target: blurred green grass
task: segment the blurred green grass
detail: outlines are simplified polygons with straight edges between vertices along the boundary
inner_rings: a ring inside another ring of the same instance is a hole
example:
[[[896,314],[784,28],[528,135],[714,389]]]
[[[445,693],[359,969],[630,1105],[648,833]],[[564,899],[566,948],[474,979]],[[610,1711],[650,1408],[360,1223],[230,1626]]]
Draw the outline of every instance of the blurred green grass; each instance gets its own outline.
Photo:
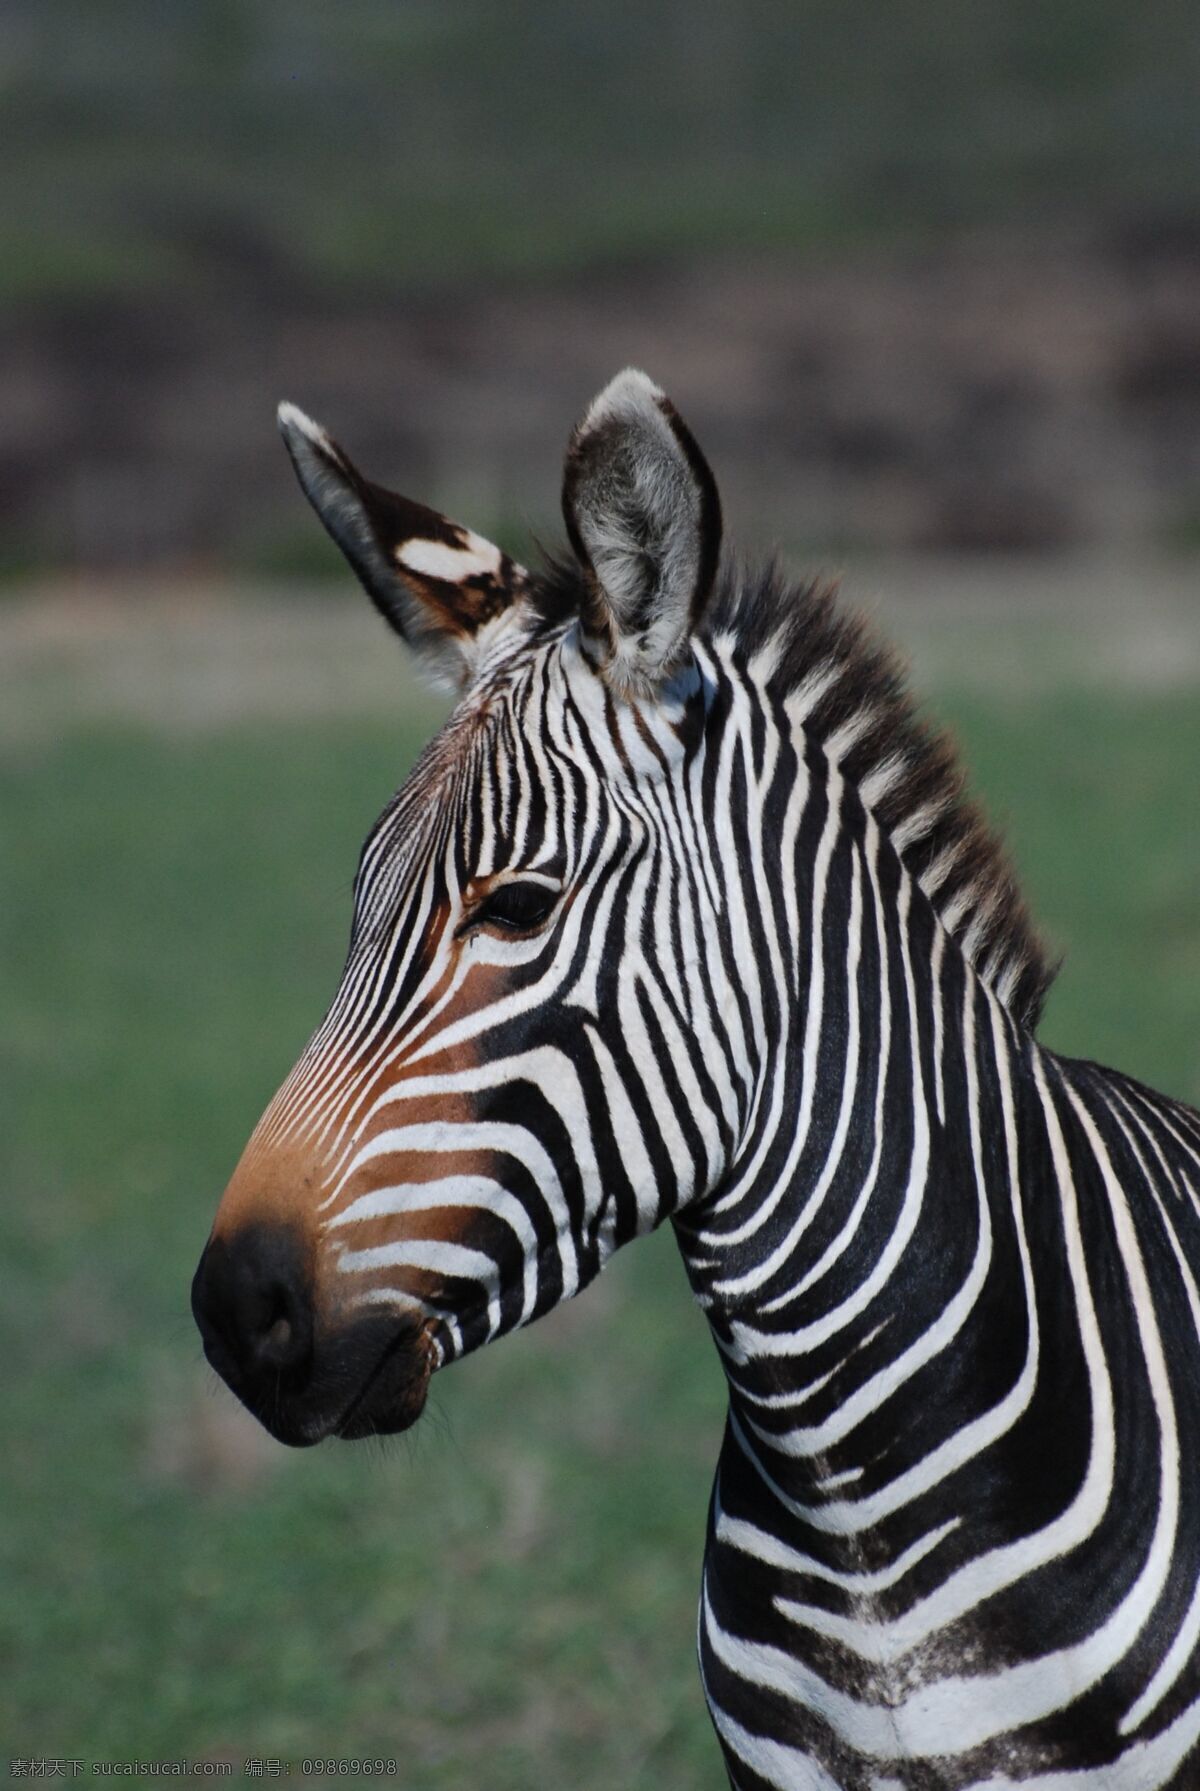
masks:
[[[187,1307],[188,1281],[224,1181],[249,1130],[334,990],[349,921],[349,884],[362,834],[420,742],[387,723],[322,720],[189,734],[95,724],[6,748],[0,762],[0,1137],[4,1439],[0,1471],[0,1733],[10,1754],[91,1757],[395,1756],[402,1780],[432,1787],[718,1787],[723,1781],[693,1661],[694,1615],[706,1505],[723,1410],[718,1369],[667,1235],[630,1249],[580,1302],[442,1377],[423,1425],[393,1445],[287,1453],[248,1430],[204,1369]],[[1115,695],[1066,689],[1027,697],[948,694],[942,702],[994,813],[1007,820],[1034,910],[1069,956],[1042,1034],[1055,1047],[1108,1060],[1193,1101],[1200,1095],[1200,843],[1194,802],[1200,716],[1193,694]]]
[[[248,283],[293,281],[320,290],[395,288],[458,277],[541,275],[719,249],[791,247],[942,232],[973,223],[1194,211],[1195,88],[1200,44],[1184,0],[1138,9],[1109,0],[1067,0],[1052,10],[1025,0],[998,9],[982,0],[905,0],[884,10],[857,0],[784,8],[761,1],[675,0],[652,10],[623,0],[565,8],[546,0],[512,0],[503,10],[455,0],[433,9],[410,0],[263,0],[254,8],[217,0],[164,8],[147,1],[11,0],[0,28],[4,101],[0,135],[21,178],[10,183],[0,215],[0,298],[11,301],[194,290],[233,268]]]

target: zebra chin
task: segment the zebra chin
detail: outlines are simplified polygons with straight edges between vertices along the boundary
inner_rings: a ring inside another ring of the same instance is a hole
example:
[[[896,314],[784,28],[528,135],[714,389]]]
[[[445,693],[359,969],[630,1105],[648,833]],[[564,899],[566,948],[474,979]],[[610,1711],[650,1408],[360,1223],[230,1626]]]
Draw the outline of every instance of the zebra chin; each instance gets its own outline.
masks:
[[[377,1306],[364,1311],[321,1312],[303,1249],[295,1233],[274,1226],[254,1225],[208,1240],[192,1283],[192,1307],[209,1364],[271,1435],[288,1446],[308,1447],[329,1437],[351,1440],[402,1432],[416,1422],[424,1408],[430,1379],[442,1356],[434,1321],[414,1308]]]

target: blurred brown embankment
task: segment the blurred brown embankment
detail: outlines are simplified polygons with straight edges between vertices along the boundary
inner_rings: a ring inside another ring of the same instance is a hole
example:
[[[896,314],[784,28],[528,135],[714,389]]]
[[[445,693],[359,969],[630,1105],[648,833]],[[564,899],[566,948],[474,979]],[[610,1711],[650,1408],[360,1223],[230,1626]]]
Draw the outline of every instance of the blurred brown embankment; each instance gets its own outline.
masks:
[[[1080,230],[1072,240],[988,232],[938,247],[845,249],[822,258],[740,257],[519,283],[490,280],[388,298],[322,300],[248,262],[219,291],[10,307],[0,325],[0,536],[14,568],[286,573],[322,570],[314,527],[297,498],[271,423],[275,402],[287,396],[324,420],[372,475],[510,539],[555,528],[558,469],[568,427],[595,390],[622,364],[639,363],[672,392],[718,469],[732,535],[744,544],[837,558],[864,553],[1190,552],[1200,545],[1200,226],[1155,222]]]

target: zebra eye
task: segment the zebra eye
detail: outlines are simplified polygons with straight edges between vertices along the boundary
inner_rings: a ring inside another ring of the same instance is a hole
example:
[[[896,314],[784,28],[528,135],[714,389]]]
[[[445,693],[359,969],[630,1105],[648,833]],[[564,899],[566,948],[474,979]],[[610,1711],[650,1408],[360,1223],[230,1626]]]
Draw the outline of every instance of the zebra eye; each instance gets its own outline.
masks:
[[[472,916],[472,924],[488,924],[512,931],[529,931],[542,924],[554,908],[558,893],[554,888],[530,881],[512,881],[495,886],[483,899]]]

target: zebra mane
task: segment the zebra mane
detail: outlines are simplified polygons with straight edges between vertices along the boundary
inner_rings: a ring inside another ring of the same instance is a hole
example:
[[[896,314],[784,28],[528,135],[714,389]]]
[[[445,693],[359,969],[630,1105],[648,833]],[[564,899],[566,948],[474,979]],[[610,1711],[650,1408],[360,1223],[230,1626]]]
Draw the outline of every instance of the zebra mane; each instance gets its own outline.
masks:
[[[1034,928],[1001,839],[966,793],[965,776],[953,739],[921,717],[899,656],[876,638],[866,619],[841,605],[836,581],[791,581],[776,563],[750,574],[736,564],[724,566],[705,617],[704,634],[733,636],[739,653],[786,703],[788,711],[855,788],[977,974],[1023,1026],[1035,1027],[1055,971]]]
[[[700,629],[703,637],[731,637],[739,654],[785,703],[794,724],[799,723],[858,792],[975,971],[1020,1023],[1033,1030],[1055,971],[1039,939],[1000,838],[965,791],[965,774],[951,737],[921,718],[898,656],[876,638],[865,619],[842,606],[833,581],[794,581],[774,562],[755,572],[727,559],[722,565]],[[560,623],[577,610],[581,579],[577,565],[553,557],[535,583],[534,598],[546,622]]]

